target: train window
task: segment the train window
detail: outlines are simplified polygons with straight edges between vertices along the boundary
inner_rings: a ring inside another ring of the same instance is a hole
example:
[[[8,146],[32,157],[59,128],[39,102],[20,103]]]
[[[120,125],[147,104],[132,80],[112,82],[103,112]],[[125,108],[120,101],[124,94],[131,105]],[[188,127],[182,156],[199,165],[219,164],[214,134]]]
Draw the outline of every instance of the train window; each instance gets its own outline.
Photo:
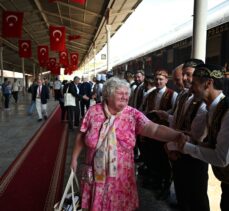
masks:
[[[214,57],[218,57],[220,55],[221,49],[221,35],[219,35],[221,34],[217,35],[208,39],[207,43],[207,47],[206,56],[209,58]]]
[[[173,54],[174,56],[173,51],[174,53],[173,49],[169,49],[167,52],[167,63],[170,64],[168,63],[173,63]]]

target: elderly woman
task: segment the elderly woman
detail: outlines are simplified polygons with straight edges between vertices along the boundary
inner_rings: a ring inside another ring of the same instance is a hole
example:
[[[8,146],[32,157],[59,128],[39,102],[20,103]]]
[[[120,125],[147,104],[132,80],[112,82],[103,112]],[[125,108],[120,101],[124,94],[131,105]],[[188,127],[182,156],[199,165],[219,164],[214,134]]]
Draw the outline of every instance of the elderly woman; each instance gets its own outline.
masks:
[[[184,136],[174,130],[161,125],[156,124],[152,122],[143,114],[137,110],[127,105],[129,100],[130,90],[129,85],[126,81],[113,77],[106,81],[103,88],[103,103],[90,107],[83,120],[79,133],[77,134],[75,146],[73,152],[71,166],[75,172],[77,168],[77,159],[83,147],[86,147],[86,163],[92,166],[93,183],[82,181],[82,208],[86,210],[95,211],[135,211],[138,207],[138,196],[135,175],[134,160],[133,149],[135,145],[135,138],[137,134],[144,136],[167,142],[179,138],[184,140]]]

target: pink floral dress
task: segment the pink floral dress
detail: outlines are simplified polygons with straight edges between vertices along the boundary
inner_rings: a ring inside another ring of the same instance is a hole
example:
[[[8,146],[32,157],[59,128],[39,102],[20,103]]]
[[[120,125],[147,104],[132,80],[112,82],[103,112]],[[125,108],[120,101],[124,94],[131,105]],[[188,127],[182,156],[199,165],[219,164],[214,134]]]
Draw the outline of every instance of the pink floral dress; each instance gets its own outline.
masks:
[[[82,208],[86,208],[92,211],[134,211],[139,205],[134,166],[134,160],[133,149],[135,145],[135,136],[140,133],[145,124],[149,121],[142,113],[131,107],[125,107],[120,116],[116,118],[114,123],[116,128],[117,146],[117,167],[118,170],[116,178],[107,177],[105,183],[98,183],[94,182],[92,185],[85,183],[82,184]],[[85,138],[85,143],[87,148],[86,161],[88,163],[92,163],[93,158],[98,140],[99,136],[99,132],[105,119],[105,115],[103,111],[103,104],[96,104],[89,109],[84,118],[82,124],[80,131],[86,133]]]

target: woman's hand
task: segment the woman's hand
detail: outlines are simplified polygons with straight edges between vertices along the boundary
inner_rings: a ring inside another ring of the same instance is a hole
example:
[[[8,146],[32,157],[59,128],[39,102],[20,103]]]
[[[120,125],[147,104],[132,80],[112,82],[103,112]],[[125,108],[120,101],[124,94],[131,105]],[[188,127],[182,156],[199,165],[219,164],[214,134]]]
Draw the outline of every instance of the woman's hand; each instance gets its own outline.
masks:
[[[174,161],[178,159],[180,156],[180,152],[176,151],[179,149],[177,148],[176,147],[176,143],[172,142],[168,142],[168,143],[164,145],[164,148],[167,154],[169,159]]]
[[[174,144],[176,145],[177,151],[183,152],[183,150],[184,146],[188,139],[188,136],[183,133],[180,133],[176,139],[174,141],[175,143]]]

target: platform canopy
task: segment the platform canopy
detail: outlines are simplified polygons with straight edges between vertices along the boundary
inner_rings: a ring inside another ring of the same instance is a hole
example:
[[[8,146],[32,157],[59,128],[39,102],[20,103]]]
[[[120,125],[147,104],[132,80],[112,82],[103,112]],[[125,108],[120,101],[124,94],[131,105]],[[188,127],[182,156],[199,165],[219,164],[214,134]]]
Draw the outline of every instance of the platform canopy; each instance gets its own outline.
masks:
[[[136,8],[142,0],[61,0],[1,0],[0,3],[1,21],[0,26],[2,32],[3,12],[6,11],[14,11],[23,12],[23,16],[22,33],[21,38],[4,37],[1,32],[0,43],[3,48],[3,69],[6,69],[18,72],[22,72],[22,60],[19,55],[18,40],[31,40],[32,56],[24,59],[25,73],[31,74],[33,71],[33,64],[36,63],[36,70],[39,65],[37,51],[37,46],[48,45],[50,49],[50,37],[49,26],[65,26],[66,36],[66,48],[69,53],[76,52],[79,54],[79,67],[86,61],[93,57],[94,47],[98,53],[103,48],[106,43],[106,24],[110,24],[112,28],[111,36],[113,36]],[[59,61],[59,52],[49,50],[49,57],[54,57]],[[73,40],[69,41],[69,36],[73,36]]]

